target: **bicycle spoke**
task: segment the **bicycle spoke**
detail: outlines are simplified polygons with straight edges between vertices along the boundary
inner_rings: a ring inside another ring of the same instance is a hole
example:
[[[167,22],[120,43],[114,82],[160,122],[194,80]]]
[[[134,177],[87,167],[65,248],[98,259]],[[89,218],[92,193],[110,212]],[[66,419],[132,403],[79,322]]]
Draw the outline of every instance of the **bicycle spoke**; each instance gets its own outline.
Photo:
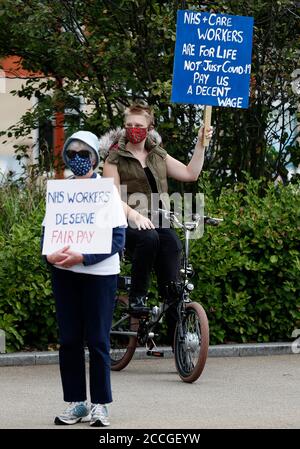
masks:
[[[130,316],[127,311],[128,307],[128,298],[120,297],[116,299],[116,304],[113,316],[113,321],[110,336],[110,347],[111,369],[114,370],[121,370],[129,363],[134,353],[136,347],[137,337],[138,321]]]

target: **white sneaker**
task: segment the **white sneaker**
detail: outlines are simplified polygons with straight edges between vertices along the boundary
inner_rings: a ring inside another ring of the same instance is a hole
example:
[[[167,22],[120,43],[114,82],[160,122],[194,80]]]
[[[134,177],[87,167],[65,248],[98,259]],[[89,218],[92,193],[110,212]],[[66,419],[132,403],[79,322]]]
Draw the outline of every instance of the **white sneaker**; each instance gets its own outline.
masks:
[[[110,425],[109,418],[108,409],[107,405],[99,404],[91,404],[91,415],[90,426],[97,427],[105,427]]]
[[[87,403],[87,401],[83,401],[79,402],[71,402],[63,413],[55,418],[54,423],[57,425],[68,425],[75,424],[79,422],[85,422],[90,421],[91,416],[90,413],[90,408]]]

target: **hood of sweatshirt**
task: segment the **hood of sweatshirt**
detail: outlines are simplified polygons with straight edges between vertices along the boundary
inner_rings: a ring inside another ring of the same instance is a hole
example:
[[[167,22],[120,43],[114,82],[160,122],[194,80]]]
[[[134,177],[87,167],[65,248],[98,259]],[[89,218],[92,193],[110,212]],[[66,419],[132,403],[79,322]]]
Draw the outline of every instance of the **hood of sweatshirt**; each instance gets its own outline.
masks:
[[[78,140],[88,145],[94,160],[95,161],[93,166],[94,170],[98,165],[100,160],[99,155],[99,141],[97,136],[91,132],[82,130],[74,133],[68,138],[64,144],[62,155],[63,160],[66,165],[69,166],[69,160],[67,155],[67,151],[68,147],[73,140]]]

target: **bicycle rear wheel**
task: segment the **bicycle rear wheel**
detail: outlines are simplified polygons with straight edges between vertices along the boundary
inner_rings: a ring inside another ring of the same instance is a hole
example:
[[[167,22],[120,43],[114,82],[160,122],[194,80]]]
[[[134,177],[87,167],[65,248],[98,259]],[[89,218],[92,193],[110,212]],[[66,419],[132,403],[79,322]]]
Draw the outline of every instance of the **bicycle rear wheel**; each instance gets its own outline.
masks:
[[[179,375],[184,382],[192,383],[198,379],[204,368],[206,361],[208,352],[209,340],[209,329],[208,320],[204,308],[198,303],[193,302],[185,304],[185,311],[182,318],[182,332],[180,328],[181,326],[177,323],[174,336],[174,351],[176,367]]]
[[[137,332],[139,324],[139,319],[132,317],[128,314],[128,297],[124,296],[117,296],[113,317],[113,320],[110,335],[110,348],[111,370],[119,371],[126,367],[132,358],[134,354],[137,344]]]

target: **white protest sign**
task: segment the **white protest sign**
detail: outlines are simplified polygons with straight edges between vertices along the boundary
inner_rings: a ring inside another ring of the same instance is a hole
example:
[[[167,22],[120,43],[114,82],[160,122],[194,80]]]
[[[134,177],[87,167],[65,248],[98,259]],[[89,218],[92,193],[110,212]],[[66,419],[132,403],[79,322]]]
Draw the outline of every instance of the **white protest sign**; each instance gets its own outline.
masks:
[[[45,229],[43,247],[43,255],[50,254],[70,244],[70,249],[85,254],[110,254],[112,245],[112,227],[123,224],[112,223],[116,208],[122,208],[121,203],[114,193],[113,179],[109,178],[95,178],[91,179],[57,180],[49,180],[47,183],[46,206],[46,214],[44,222]]]

